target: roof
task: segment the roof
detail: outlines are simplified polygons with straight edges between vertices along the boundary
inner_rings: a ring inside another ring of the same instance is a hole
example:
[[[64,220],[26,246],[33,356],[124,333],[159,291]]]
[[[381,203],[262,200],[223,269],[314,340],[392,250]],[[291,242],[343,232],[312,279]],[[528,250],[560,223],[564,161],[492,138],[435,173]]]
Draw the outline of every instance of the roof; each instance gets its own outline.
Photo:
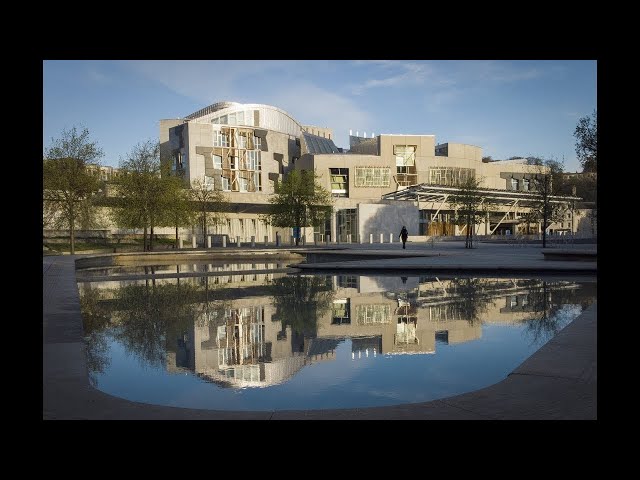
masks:
[[[447,196],[456,194],[461,190],[457,187],[434,185],[423,183],[383,195],[381,199],[394,200],[402,200],[434,202],[435,201],[444,201]],[[539,202],[541,196],[535,192],[516,191],[496,189],[481,188],[476,191],[484,198],[486,202],[496,204],[511,204],[515,201],[524,206]],[[580,201],[582,197],[570,196],[555,196],[550,196],[550,203],[567,203],[573,201]]]
[[[302,132],[302,136],[306,145],[307,151],[303,153],[316,154],[330,154],[334,153],[336,154],[341,153],[336,146],[333,141],[333,140],[315,135],[306,132]]]

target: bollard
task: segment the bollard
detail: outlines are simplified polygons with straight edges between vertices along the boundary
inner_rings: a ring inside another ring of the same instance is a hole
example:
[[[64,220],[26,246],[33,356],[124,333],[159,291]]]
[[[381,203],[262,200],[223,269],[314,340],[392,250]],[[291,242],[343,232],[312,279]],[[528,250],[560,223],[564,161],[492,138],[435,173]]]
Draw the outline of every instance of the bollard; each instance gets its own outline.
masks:
[[[227,244],[227,235],[223,235],[222,238],[222,247],[225,248],[226,248]]]
[[[357,234],[357,240],[359,244],[362,244],[363,243],[363,239],[361,235],[359,234]]]
[[[327,245],[331,242],[331,235],[327,235],[325,238],[325,241]]]
[[[207,248],[209,248],[209,250],[212,246],[212,237],[213,236],[209,235],[207,237]]]
[[[251,247],[254,248],[255,248],[255,236],[251,236]]]
[[[302,236],[301,239],[302,246],[306,246],[306,237],[304,236]]]
[[[389,236],[389,243],[393,243],[393,233],[390,233]]]
[[[192,235],[192,246],[193,248],[197,248],[196,236],[194,235]]]
[[[340,244],[340,236],[338,233],[336,236],[336,244]]]
[[[266,234],[264,237],[264,244],[266,248],[268,245],[268,237]]]
[[[236,236],[236,245],[237,247],[241,247],[241,245],[240,236]]]
[[[351,243],[352,238],[351,234],[348,234],[347,237],[347,243]]]
[[[295,238],[294,236],[290,236],[290,242],[291,246],[293,246],[295,242]]]
[[[383,244],[384,242],[383,233],[380,233],[380,243]]]
[[[276,234],[275,246],[278,247],[280,246],[281,238],[280,240],[280,235],[281,234],[277,233]]]
[[[369,238],[369,243],[372,244],[373,244],[373,235],[374,234],[370,233]]]
[[[181,237],[179,240],[179,249],[183,249],[184,247],[183,240]]]

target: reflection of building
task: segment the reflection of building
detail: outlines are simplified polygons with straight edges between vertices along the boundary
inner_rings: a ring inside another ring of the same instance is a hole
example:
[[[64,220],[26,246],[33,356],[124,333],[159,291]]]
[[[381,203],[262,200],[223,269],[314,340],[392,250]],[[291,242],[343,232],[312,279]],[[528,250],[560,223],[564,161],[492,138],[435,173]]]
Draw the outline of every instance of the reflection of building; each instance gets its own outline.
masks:
[[[225,386],[236,387],[268,386],[285,381],[306,365],[321,361],[334,359],[337,345],[350,338],[353,359],[393,354],[434,354],[438,345],[457,344],[481,338],[483,323],[518,324],[529,319],[540,307],[533,293],[541,289],[543,282],[537,280],[489,278],[481,279],[440,279],[433,277],[420,278],[413,288],[392,288],[394,277],[364,277],[333,277],[334,299],[326,311],[317,313],[317,330],[315,335],[302,337],[273,319],[276,313],[269,297],[249,297],[233,301],[218,320],[202,326],[195,326],[184,345],[185,352],[191,352],[189,361],[183,365],[205,378]],[[556,282],[544,290],[546,296],[560,289],[574,290],[578,286],[568,282]],[[171,359],[186,358],[187,354],[175,354]],[[395,278],[403,287],[408,285]],[[473,305],[469,301],[470,296],[474,296]]]

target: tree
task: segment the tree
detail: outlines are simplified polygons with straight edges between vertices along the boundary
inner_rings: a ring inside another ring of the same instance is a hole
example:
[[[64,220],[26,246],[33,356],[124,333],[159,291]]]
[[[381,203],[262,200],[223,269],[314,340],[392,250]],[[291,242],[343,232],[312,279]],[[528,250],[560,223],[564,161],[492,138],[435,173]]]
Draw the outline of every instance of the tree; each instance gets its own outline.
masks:
[[[190,195],[191,199],[194,203],[194,213],[205,237],[208,235],[208,226],[221,224],[226,217],[225,211],[229,210],[229,204],[224,193],[218,190],[214,190],[213,186],[204,182],[205,180],[197,179],[192,181]]]
[[[580,117],[574,133],[576,140],[576,153],[583,168],[583,172],[597,172],[597,147],[598,143],[597,132],[597,112],[595,109],[591,116]]]
[[[195,218],[193,205],[191,202],[191,193],[188,188],[184,188],[184,184],[181,178],[173,176],[165,176],[163,171],[163,176],[167,184],[167,198],[170,199],[163,212],[162,225],[169,226],[175,228],[175,248],[178,248],[178,233],[179,227],[192,225]]]
[[[71,255],[75,253],[75,232],[77,224],[86,227],[90,227],[94,218],[94,214],[92,202],[93,196],[100,188],[100,181],[96,171],[90,167],[99,165],[99,159],[103,156],[103,152],[96,142],[89,139],[89,131],[85,128],[79,133],[75,126],[69,130],[63,130],[61,137],[57,139],[53,139],[50,147],[46,149],[43,161],[43,210],[45,221],[50,221],[58,227],[69,228],[70,250]]]
[[[482,212],[483,197],[479,191],[481,179],[470,177],[460,184],[458,192],[449,198],[449,203],[454,207],[455,211],[454,223],[466,229],[465,248],[473,248],[473,237],[475,225],[482,222],[484,216],[480,215]]]
[[[538,198],[531,207],[529,219],[542,222],[542,232],[543,248],[546,248],[546,242],[547,228],[552,222],[561,221],[564,214],[565,208],[563,204],[553,202],[553,197],[556,187],[561,188],[558,184],[562,182],[563,164],[555,160],[542,160],[538,167],[537,171],[532,179],[533,190],[538,194]]]
[[[117,181],[117,187],[119,199],[118,204],[114,211],[114,216],[117,224],[124,227],[143,229],[143,251],[153,250],[153,231],[155,226],[167,223],[167,211],[177,195],[177,180],[172,178],[167,174],[161,175],[161,165],[159,155],[159,142],[152,140],[148,140],[133,147],[128,157],[120,162],[121,174]],[[147,247],[147,233],[148,229],[150,233],[150,239]]]
[[[270,204],[266,218],[268,222],[277,227],[286,228],[294,227],[301,232],[302,227],[315,226],[321,225],[325,220],[328,209],[331,205],[331,197],[329,192],[317,183],[318,176],[311,170],[291,170],[282,181],[278,181],[275,185],[275,192],[269,199]],[[299,237],[296,237],[296,245],[299,245]]]

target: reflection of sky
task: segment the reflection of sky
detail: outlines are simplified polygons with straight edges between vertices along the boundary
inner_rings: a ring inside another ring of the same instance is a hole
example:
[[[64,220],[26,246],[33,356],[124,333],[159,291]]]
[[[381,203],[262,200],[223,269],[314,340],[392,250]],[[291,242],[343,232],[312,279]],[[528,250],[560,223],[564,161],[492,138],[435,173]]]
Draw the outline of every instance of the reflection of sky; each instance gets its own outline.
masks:
[[[283,384],[262,388],[223,388],[196,377],[191,373],[169,373],[165,369],[146,366],[127,353],[121,344],[111,340],[110,347],[111,364],[104,374],[97,375],[99,389],[108,393],[139,402],[185,407],[230,410],[267,410],[344,408],[388,405],[426,401],[450,396],[485,387],[498,382],[540,347],[540,343],[533,345],[525,325],[494,325],[484,324],[481,339],[453,345],[437,344],[435,355],[380,355],[351,359],[351,340],[342,341],[335,349],[335,359],[305,366]],[[561,309],[562,319],[557,327],[562,328],[580,312],[579,306]]]

